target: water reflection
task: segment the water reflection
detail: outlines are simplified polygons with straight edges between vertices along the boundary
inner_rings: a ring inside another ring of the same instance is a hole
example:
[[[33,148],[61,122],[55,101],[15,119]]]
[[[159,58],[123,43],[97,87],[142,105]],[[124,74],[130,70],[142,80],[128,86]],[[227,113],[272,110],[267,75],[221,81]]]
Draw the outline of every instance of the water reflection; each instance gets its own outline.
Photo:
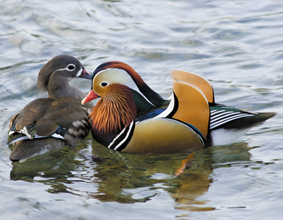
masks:
[[[214,210],[214,207],[206,207],[207,201],[201,199],[200,197],[209,190],[209,186],[213,183],[213,169],[220,167],[231,166],[237,161],[240,163],[245,163],[250,160],[250,153],[246,143],[239,143],[227,146],[222,146],[209,148],[195,152],[193,157],[187,167],[178,174],[183,161],[188,156],[185,154],[163,155],[142,155],[128,154],[111,151],[106,148],[95,143],[91,140],[87,139],[70,150],[66,147],[58,151],[52,152],[48,154],[32,158],[22,163],[14,162],[11,173],[11,180],[20,180],[38,182],[50,186],[47,192],[54,193],[69,193],[96,199],[103,202],[112,201],[120,203],[137,203],[145,202],[160,194],[160,190],[168,193],[175,202],[175,208],[188,211],[205,211]],[[83,185],[87,183],[87,188]]]
[[[234,145],[210,148],[201,151],[195,152],[194,157],[189,167],[183,171],[180,175],[176,176],[176,173],[187,155],[183,154],[165,155],[142,155],[122,154],[115,152],[111,152],[111,158],[105,162],[98,165],[95,169],[98,172],[94,174],[93,182],[99,183],[98,192],[94,193],[90,193],[91,196],[102,201],[117,201],[123,203],[145,202],[158,194],[156,189],[162,189],[168,192],[175,202],[177,209],[196,211],[200,211],[213,210],[213,207],[205,207],[206,201],[197,200],[200,196],[207,192],[210,185],[213,181],[212,170],[213,164],[219,164],[223,163],[228,164],[237,161],[250,161],[250,156],[249,149],[246,143],[239,143]],[[106,156],[98,152],[96,147],[93,151],[98,155]],[[143,194],[147,195],[144,197],[140,196]],[[194,205],[203,205],[201,207]]]
[[[55,183],[57,178],[61,181],[65,178],[72,175],[70,171],[75,170],[75,167],[78,163],[74,159],[75,152],[69,151],[67,146],[63,149],[59,151],[55,151],[49,154],[39,156],[31,158],[23,162],[12,162],[13,168],[10,174],[10,179],[15,180],[36,181],[34,177],[38,177],[47,178],[52,177]]]

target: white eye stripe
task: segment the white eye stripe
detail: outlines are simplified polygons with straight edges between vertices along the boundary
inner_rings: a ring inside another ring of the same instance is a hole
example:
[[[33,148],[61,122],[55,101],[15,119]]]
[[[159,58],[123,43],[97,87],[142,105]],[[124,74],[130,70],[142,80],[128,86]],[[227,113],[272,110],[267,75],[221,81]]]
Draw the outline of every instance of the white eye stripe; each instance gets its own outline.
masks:
[[[156,106],[151,102],[149,101],[145,95],[141,92],[136,84],[130,75],[125,70],[114,68],[107,68],[97,73],[93,79],[93,83],[97,78],[97,80],[101,80],[98,78],[103,75],[102,81],[100,84],[101,87],[101,83],[106,82],[104,79],[108,79],[108,84],[114,83],[118,83],[126,85],[128,87],[137,92],[146,100],[153,106]]]
[[[112,70],[112,68],[108,68],[100,71],[94,76],[93,81],[99,76],[97,75],[99,75],[106,71],[111,70]]]
[[[83,70],[81,67],[80,70],[77,72],[76,77],[79,77],[81,74]]]
[[[56,70],[58,71],[62,71],[66,70],[70,72],[74,71],[76,69],[76,65],[74,64],[68,64],[67,67],[59,69]],[[82,69],[79,70],[82,71]]]

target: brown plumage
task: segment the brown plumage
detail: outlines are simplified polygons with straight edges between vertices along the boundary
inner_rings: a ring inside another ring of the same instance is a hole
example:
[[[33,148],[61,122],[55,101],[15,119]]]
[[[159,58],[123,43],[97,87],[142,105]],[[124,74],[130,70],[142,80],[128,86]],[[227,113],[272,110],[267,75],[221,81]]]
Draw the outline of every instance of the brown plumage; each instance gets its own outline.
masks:
[[[37,99],[28,104],[21,112],[12,117],[9,128],[9,135],[7,143],[12,145],[13,151],[10,156],[10,160],[17,161],[39,154],[45,153],[51,150],[58,149],[66,145],[71,145],[83,139],[88,135],[90,128],[88,121],[88,113],[93,104],[81,106],[81,100],[85,94],[68,83],[73,78],[78,77],[90,79],[91,75],[87,73],[82,65],[76,58],[65,55],[55,57],[45,64],[39,72],[37,86],[39,90],[48,90],[48,98]]]

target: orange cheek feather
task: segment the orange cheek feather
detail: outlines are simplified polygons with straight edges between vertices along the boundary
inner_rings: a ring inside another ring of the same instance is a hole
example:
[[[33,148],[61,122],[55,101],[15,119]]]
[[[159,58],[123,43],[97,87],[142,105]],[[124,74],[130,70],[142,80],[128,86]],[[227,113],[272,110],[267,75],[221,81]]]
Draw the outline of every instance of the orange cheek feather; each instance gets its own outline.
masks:
[[[90,90],[90,92],[88,94],[81,102],[82,105],[90,101],[99,97],[93,90]]]
[[[89,116],[92,121],[93,128],[97,129],[99,132],[106,133],[118,132],[126,126],[127,126],[135,119],[137,112],[136,106],[131,92],[129,88],[123,85],[117,84],[113,84],[108,86],[106,90],[100,92],[102,99],[97,102],[96,106],[92,110]]]

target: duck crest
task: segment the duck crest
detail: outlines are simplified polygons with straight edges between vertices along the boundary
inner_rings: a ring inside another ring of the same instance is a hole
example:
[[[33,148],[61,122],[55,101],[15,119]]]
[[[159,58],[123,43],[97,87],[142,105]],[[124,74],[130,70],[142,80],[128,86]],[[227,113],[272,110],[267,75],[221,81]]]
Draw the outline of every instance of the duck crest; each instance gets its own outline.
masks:
[[[93,128],[98,131],[102,133],[116,133],[120,131],[125,127],[129,125],[136,117],[137,113],[137,108],[134,101],[133,95],[130,89],[125,86],[116,84],[112,84],[109,88],[109,92],[99,101],[93,109],[90,115],[90,120],[92,120]]]

